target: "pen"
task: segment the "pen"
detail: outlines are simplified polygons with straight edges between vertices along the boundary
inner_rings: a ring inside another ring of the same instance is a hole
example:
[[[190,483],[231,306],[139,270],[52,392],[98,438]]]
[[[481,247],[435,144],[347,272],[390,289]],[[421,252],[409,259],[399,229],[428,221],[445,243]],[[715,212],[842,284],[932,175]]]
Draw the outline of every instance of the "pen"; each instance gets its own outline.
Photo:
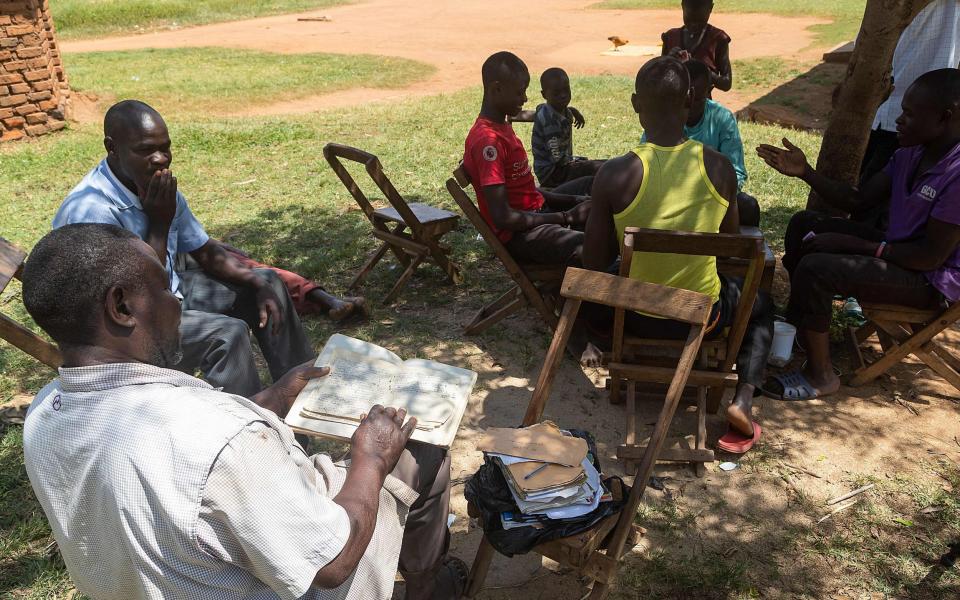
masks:
[[[545,469],[550,463],[544,463],[528,474],[522,479],[527,480],[531,478],[538,473]]]

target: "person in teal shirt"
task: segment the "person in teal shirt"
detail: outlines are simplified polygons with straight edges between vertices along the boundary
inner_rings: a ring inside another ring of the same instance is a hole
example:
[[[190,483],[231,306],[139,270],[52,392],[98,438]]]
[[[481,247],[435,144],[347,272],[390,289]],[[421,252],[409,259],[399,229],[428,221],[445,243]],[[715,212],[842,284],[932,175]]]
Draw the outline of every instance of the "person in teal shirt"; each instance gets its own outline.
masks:
[[[756,199],[742,191],[744,185],[748,177],[744,162],[743,144],[736,119],[731,111],[709,97],[712,87],[709,69],[704,63],[689,59],[685,64],[690,75],[691,85],[691,104],[688,120],[684,130],[684,136],[710,147],[725,155],[733,165],[737,177],[740,224],[746,226],[759,226],[759,206]],[[640,142],[647,143],[645,132]]]

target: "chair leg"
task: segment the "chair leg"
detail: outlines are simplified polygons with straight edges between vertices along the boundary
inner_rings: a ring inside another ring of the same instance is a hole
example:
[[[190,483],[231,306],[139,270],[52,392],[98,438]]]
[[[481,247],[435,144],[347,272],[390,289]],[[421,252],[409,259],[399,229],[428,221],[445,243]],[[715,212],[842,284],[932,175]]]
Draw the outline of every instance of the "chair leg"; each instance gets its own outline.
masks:
[[[527,304],[526,300],[520,291],[519,287],[515,286],[499,298],[481,309],[464,329],[465,335],[474,335],[482,332],[519,310]]]
[[[464,597],[469,600],[475,597],[482,589],[492,561],[494,557],[495,550],[484,535],[482,539],[469,574],[468,582]]]
[[[443,250],[439,244],[439,237],[436,237],[424,243],[430,248],[432,260],[445,272],[449,283],[454,284],[458,284],[462,282],[463,278],[457,265],[449,259],[448,255]]]
[[[389,248],[389,244],[383,243],[378,249],[371,254],[361,269],[347,287],[348,290],[352,290],[359,286],[365,279],[375,266],[383,257]]]
[[[633,380],[627,380],[626,407],[626,437],[625,441],[626,445],[631,446],[636,445],[636,430],[637,426],[636,403],[636,382]],[[624,467],[625,472],[636,471],[636,462],[632,460],[625,460]],[[617,386],[619,388],[619,381]]]
[[[424,255],[417,255],[409,264],[386,297],[383,302],[386,305],[392,303],[401,290],[406,284],[424,258]]]
[[[697,422],[696,445],[696,449],[706,449],[706,421],[707,401],[708,387],[700,386],[697,390]],[[704,462],[694,462],[694,470],[697,477],[702,478],[706,471]],[[707,358],[705,353],[701,351],[699,361],[700,368],[707,368]]]
[[[960,390],[960,376],[934,349],[934,345],[928,344],[929,348],[918,349],[914,350],[914,354],[919,358],[932,370],[952,385],[955,389]]]
[[[593,588],[589,596],[589,600],[605,600],[608,596],[610,592],[610,586],[607,584],[595,581]]]

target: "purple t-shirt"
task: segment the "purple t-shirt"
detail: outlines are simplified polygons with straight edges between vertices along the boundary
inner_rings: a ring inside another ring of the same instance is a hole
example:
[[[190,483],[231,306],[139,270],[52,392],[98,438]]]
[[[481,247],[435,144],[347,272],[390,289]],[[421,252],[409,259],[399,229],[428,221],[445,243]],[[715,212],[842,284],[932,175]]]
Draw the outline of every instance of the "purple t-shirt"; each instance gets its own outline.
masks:
[[[890,221],[887,233],[887,241],[893,243],[916,239],[923,236],[930,218],[960,226],[960,144],[958,144],[932,168],[914,180],[912,187],[908,185],[911,176],[915,171],[923,153],[922,145],[897,150],[885,170],[892,180],[892,188],[890,206]],[[938,270],[925,273],[929,281],[950,301],[960,300],[960,248],[957,248]]]

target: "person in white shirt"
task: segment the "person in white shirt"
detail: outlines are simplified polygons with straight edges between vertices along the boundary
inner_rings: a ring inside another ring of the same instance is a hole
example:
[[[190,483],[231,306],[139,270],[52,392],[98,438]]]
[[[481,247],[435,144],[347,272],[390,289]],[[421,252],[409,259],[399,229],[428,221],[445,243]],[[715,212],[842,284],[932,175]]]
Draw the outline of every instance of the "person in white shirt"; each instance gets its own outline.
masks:
[[[219,391],[199,379],[171,369],[180,358],[180,305],[156,252],[133,233],[113,224],[72,224],[49,232],[35,247],[23,273],[23,299],[29,314],[58,344],[65,360],[58,377],[41,391],[31,405],[23,427],[26,470],[77,590],[96,600],[157,599],[381,599],[391,597],[397,569],[404,575],[408,600],[458,598],[466,585],[466,565],[448,557],[449,457],[444,449],[408,441],[417,423],[402,411],[376,406],[363,419],[352,439],[349,462],[336,464],[326,455],[308,456],[281,419],[309,379],[324,376],[329,370],[305,363],[249,399]]]

